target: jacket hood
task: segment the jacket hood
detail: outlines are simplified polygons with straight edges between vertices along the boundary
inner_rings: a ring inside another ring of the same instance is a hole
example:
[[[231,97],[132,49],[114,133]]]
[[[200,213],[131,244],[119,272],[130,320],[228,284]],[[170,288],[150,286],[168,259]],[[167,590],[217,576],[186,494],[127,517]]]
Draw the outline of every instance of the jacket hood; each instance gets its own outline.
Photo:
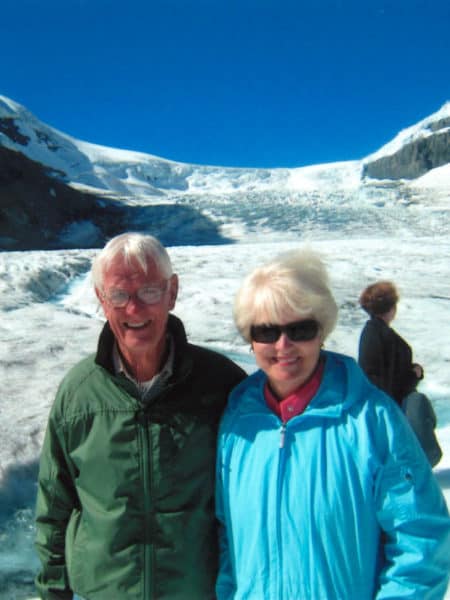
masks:
[[[302,415],[303,417],[338,418],[346,411],[366,397],[373,387],[353,358],[340,354],[328,351],[321,351],[321,355],[325,361],[324,371],[320,387]],[[264,387],[267,381],[267,376],[262,370],[258,370],[247,378],[233,390],[229,402],[229,410],[238,412],[271,412],[265,401],[264,394]]]

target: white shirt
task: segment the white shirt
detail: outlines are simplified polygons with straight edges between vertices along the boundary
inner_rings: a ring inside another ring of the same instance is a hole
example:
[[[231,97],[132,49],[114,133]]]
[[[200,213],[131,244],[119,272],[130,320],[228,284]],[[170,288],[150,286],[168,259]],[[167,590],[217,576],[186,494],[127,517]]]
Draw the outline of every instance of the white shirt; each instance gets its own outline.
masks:
[[[147,401],[152,397],[156,396],[166,383],[172,374],[173,370],[174,354],[174,345],[172,336],[168,335],[167,338],[168,352],[168,356],[161,370],[153,376],[150,380],[139,382],[128,372],[125,365],[116,342],[114,343],[113,350],[113,361],[116,374],[122,374],[124,375],[135,384],[139,391],[140,395],[142,401]]]

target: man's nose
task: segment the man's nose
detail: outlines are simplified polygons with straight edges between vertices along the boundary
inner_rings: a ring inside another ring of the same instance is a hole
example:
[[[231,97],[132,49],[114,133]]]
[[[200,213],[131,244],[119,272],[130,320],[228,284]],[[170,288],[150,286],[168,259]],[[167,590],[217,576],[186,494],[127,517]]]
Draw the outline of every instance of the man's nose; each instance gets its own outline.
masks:
[[[129,298],[125,307],[126,312],[133,313],[139,311],[145,304],[140,300],[136,294],[131,294]]]

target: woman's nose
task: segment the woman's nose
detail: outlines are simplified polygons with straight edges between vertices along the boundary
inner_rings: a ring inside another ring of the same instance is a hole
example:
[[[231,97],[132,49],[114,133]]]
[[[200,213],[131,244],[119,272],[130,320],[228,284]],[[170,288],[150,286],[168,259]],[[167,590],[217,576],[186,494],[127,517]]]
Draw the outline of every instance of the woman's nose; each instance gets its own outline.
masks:
[[[282,332],[279,338],[275,344],[277,348],[284,348],[292,344],[291,340],[289,338],[285,332]]]

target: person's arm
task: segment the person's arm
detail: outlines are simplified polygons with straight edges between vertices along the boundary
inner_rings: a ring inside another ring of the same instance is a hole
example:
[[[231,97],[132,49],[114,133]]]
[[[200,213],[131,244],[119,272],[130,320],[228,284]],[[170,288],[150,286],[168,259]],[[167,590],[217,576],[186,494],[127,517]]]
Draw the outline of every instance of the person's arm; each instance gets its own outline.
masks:
[[[386,449],[381,451],[382,463],[376,475],[375,486],[375,499],[378,520],[385,537],[383,548],[385,561],[379,580],[376,600],[399,598],[442,600],[447,588],[450,569],[450,519],[445,501],[439,486],[413,433],[397,407],[392,403],[381,415],[378,427],[377,439]]]
[[[49,600],[72,600],[73,593],[69,585],[66,565],[65,548],[65,534],[70,517],[76,505],[76,495],[69,470],[67,466],[61,441],[51,416],[47,426],[41,457],[38,484],[36,511],[36,547],[41,563],[41,569],[36,578],[36,587],[42,599]]]
[[[229,536],[226,523],[225,510],[225,492],[223,478],[223,434],[219,431],[218,444],[216,478],[216,516],[218,520],[219,550],[219,569],[216,587],[216,594],[217,600],[230,600],[234,597],[236,586],[233,570]],[[223,432],[223,421],[221,429]]]

